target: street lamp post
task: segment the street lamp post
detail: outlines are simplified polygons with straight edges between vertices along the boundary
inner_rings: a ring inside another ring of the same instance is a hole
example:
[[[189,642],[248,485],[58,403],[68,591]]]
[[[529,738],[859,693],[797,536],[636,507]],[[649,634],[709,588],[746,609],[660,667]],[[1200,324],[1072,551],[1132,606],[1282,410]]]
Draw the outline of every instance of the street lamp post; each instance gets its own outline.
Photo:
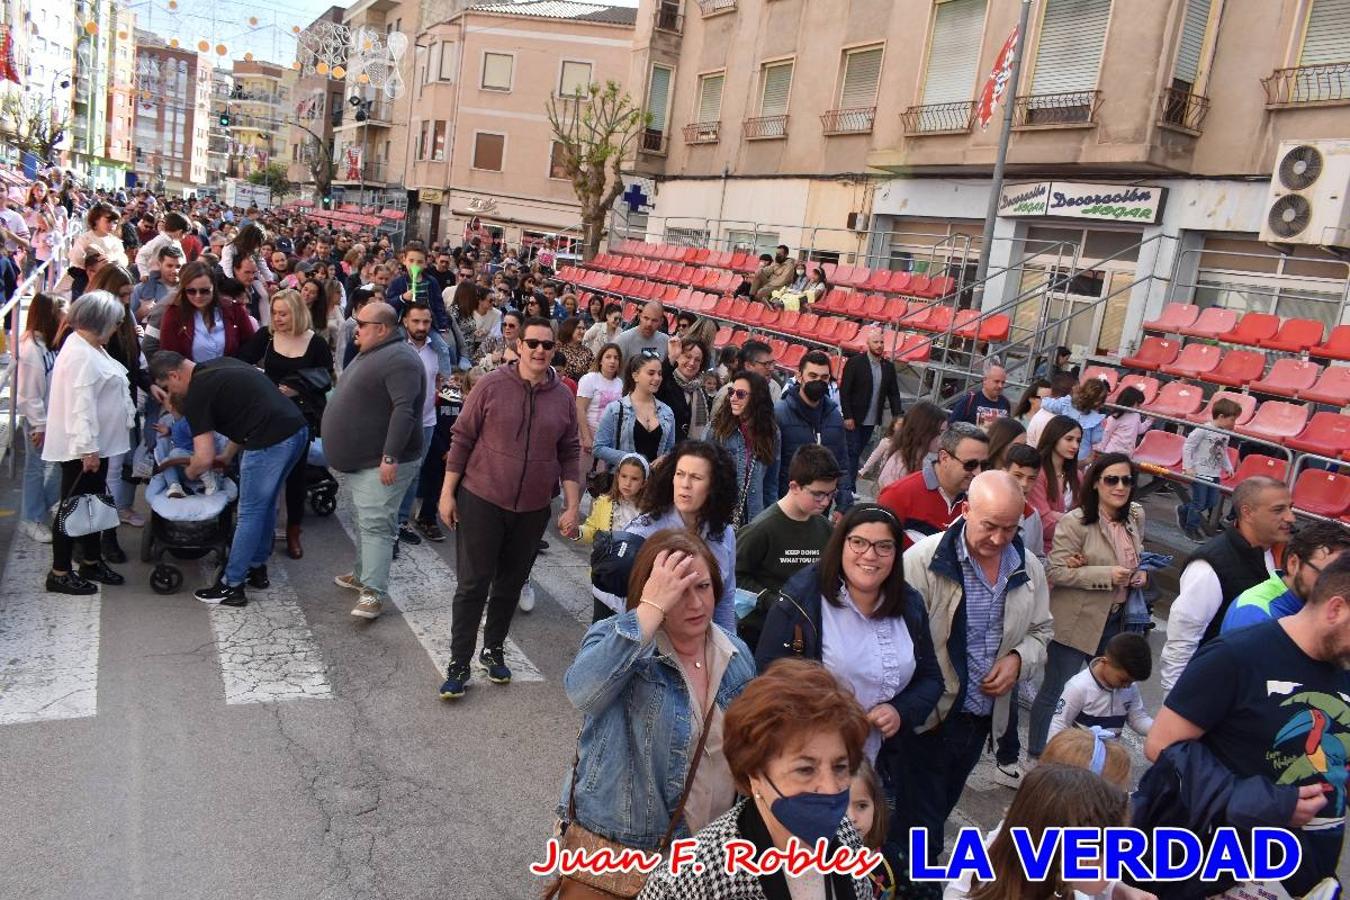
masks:
[[[355,110],[356,122],[361,123],[362,137],[362,149],[359,174],[359,187],[362,205],[365,205],[365,176],[368,148],[368,122],[372,104],[372,100],[355,95],[348,98],[348,102]]]

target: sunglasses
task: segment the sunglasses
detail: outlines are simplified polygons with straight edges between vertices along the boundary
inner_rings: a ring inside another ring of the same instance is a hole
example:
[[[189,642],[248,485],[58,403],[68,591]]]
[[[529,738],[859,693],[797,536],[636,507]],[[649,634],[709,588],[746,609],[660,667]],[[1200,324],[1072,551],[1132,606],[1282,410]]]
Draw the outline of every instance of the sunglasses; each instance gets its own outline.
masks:
[[[961,465],[965,472],[973,472],[980,468],[984,462],[983,460],[962,460],[958,457],[952,454],[948,454],[951,458]]]
[[[192,296],[210,296],[213,292],[213,288],[185,288],[184,290],[187,295]]]
[[[1131,475],[1104,475],[1100,478],[1101,482],[1110,487],[1114,487],[1118,485],[1123,485],[1128,487],[1133,485],[1135,478]]]
[[[750,390],[740,389],[732,389],[728,391],[728,395],[732,398],[738,400],[745,400],[749,398],[750,394]]]
[[[640,352],[640,356],[645,359],[660,359],[660,352],[654,348],[642,348]]]
[[[379,322],[356,319],[355,321],[358,327],[372,326],[381,324],[383,324]]]
[[[524,339],[523,342],[528,349],[533,350],[541,348],[547,351],[553,351],[557,343],[553,340],[539,339]]]

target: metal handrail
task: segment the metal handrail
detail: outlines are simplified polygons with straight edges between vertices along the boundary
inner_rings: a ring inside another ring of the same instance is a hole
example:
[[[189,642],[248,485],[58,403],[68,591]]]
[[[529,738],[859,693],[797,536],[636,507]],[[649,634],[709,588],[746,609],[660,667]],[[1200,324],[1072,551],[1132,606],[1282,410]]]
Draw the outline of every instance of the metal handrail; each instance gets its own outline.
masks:
[[[1300,453],[1290,466],[1286,480],[1291,490],[1296,483],[1302,469],[1307,468],[1306,463],[1313,461],[1320,461],[1333,464],[1338,470],[1346,468],[1346,461],[1309,452]],[[1298,507],[1293,507],[1296,514],[1323,521],[1341,525],[1346,524],[1339,520],[1306,510]]]

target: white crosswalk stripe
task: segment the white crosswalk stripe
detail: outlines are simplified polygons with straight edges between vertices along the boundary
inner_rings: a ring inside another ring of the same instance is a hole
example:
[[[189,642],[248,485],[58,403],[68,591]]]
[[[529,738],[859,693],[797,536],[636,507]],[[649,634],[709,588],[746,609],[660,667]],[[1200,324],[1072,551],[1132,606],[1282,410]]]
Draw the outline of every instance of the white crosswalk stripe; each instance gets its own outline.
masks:
[[[393,604],[399,608],[408,626],[426,651],[437,671],[442,671],[449,660],[452,617],[451,602],[457,583],[456,573],[431,546],[400,546],[400,556],[391,567],[389,591]],[[506,663],[511,670],[513,682],[543,682],[544,677],[513,640],[508,637],[503,648]],[[351,540],[355,543],[355,528],[345,490],[335,515]],[[482,647],[482,627],[480,623],[477,646]]]
[[[299,605],[297,595],[284,568],[275,564],[269,567],[271,586],[265,590],[248,589],[250,603],[242,608],[215,606],[209,610],[226,703],[233,704],[331,698],[333,694],[322,653]],[[215,579],[216,566],[204,559],[201,566],[201,584],[209,584]]]
[[[12,539],[3,575],[6,589],[0,597],[0,725],[88,717],[96,714],[100,631],[101,594],[78,597],[46,593],[43,584],[51,563],[51,548],[16,532]]]

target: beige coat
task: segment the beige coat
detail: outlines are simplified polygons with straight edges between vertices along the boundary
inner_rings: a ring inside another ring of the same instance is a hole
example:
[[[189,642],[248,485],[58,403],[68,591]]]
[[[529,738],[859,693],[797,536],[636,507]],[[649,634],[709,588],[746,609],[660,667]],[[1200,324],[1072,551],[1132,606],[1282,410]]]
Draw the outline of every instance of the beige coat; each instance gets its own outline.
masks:
[[[1114,545],[1103,522],[1085,525],[1081,508],[1070,511],[1060,519],[1048,560],[1048,574],[1051,582],[1050,607],[1054,622],[1054,640],[1091,656],[1096,654],[1111,608],[1116,602],[1116,591],[1111,582],[1111,568],[1123,564],[1117,560]],[[1125,529],[1133,538],[1136,554],[1141,553],[1145,511],[1136,503],[1131,506]],[[1065,562],[1076,553],[1087,561],[1079,568],[1067,568]]]

